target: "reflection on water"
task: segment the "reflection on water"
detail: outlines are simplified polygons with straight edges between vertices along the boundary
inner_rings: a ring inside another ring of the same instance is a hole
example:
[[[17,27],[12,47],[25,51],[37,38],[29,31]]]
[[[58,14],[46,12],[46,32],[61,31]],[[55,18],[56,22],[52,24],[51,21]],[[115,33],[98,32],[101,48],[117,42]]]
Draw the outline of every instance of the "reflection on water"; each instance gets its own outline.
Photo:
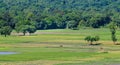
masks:
[[[17,52],[0,52],[0,55],[8,55],[13,54],[17,54]]]

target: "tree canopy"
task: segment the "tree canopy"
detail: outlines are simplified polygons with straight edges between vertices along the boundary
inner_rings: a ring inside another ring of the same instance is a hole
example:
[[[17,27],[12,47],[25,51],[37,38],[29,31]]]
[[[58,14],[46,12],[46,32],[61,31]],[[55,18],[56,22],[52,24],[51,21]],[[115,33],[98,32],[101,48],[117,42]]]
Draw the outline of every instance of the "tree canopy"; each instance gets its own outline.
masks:
[[[28,31],[26,32],[33,33],[37,28],[37,30],[44,29],[57,29],[57,28],[61,29],[68,28],[72,29],[85,27],[89,27],[98,28],[103,27],[107,25],[112,21],[113,21],[118,25],[116,26],[120,27],[120,7],[119,2],[120,4],[120,0],[0,0],[0,28],[5,26],[9,26],[13,29],[16,29],[18,33],[19,32],[22,32],[26,30]],[[30,23],[26,23],[27,20]],[[5,23],[2,23],[3,22]]]

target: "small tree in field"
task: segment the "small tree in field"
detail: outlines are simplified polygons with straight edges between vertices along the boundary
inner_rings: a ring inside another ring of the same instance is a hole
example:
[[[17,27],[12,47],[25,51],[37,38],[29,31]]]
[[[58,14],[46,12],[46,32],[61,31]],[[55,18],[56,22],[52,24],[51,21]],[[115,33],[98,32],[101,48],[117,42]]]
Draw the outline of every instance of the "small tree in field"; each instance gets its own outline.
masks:
[[[99,36],[95,36],[96,45],[98,43],[96,42],[100,40],[100,37]]]
[[[113,22],[112,22],[109,27],[110,27],[111,35],[112,40],[115,45],[117,40],[115,33],[116,35],[116,28],[117,28],[115,23]]]
[[[88,43],[91,45],[93,45],[93,42],[96,41],[96,42],[99,41],[100,37],[99,39],[99,36],[91,37],[92,36],[89,36],[85,37],[85,40],[89,42]]]
[[[93,45],[94,40],[95,42],[95,37],[91,37],[90,40],[90,45]]]
[[[89,43],[91,39],[91,36],[87,36],[87,38],[86,36],[84,40],[88,42]]]

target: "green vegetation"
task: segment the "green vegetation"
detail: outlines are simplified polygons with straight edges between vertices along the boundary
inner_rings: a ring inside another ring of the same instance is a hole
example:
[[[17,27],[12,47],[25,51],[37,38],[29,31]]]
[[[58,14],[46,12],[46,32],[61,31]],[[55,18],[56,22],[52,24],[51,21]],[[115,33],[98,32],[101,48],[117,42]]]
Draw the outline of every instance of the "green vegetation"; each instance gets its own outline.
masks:
[[[12,31],[12,28],[9,26],[4,26],[6,27],[2,27],[0,30],[0,34],[3,35],[5,35],[6,38],[6,35],[10,35]]]
[[[63,29],[49,30],[40,30],[36,32],[36,34],[29,36],[13,36],[15,35],[5,37],[4,36],[0,36],[0,51],[9,51],[16,52],[19,54],[7,55],[0,55],[0,63],[1,65],[6,64],[10,65],[10,64],[14,65],[18,65],[20,64],[24,65],[29,64],[35,64],[48,65],[46,64],[55,65],[80,65],[95,64],[100,65],[107,64],[105,65],[114,64],[119,64],[119,58],[120,58],[119,54],[120,54],[119,50],[120,50],[119,45],[117,46],[112,44],[111,38],[111,34],[109,30],[110,29],[86,29],[76,30],[72,30],[66,29],[68,30]],[[84,40],[85,37],[90,35],[92,36],[97,35],[101,36],[101,40],[98,42],[103,44],[99,45],[96,45],[92,46],[87,44]],[[103,53],[100,48],[102,47],[105,51],[109,52],[107,53]],[[119,29],[118,31],[117,29],[116,35],[119,35],[120,33]],[[118,36],[118,41],[120,41],[119,38]],[[15,34],[15,32],[12,32],[13,35],[13,33]],[[63,45],[63,47],[60,46]],[[87,33],[88,32],[90,33]]]
[[[85,40],[88,41],[88,42],[90,45],[93,45],[93,43],[95,40],[96,42],[99,41],[100,38],[99,38],[99,36],[95,36],[95,37],[87,36],[87,37],[85,37]],[[89,42],[90,42],[90,43]],[[97,44],[97,43],[96,43]]]
[[[120,29],[119,31],[120,25],[120,1],[118,0],[65,0],[0,0],[0,51],[3,52],[17,52],[17,54],[5,55],[1,55],[0,53],[0,65],[30,65],[84,65],[101,65],[120,64],[120,46],[118,45],[114,45],[111,41],[111,37],[114,44],[119,44],[120,40]],[[84,40],[88,41],[89,45]],[[7,36],[10,35],[12,36]]]
[[[118,0],[108,0],[104,1],[100,0],[64,0],[0,0],[0,28],[5,26],[9,26],[13,29],[14,29],[18,32],[22,32],[25,34],[26,32],[33,33],[34,33],[37,28],[37,30],[46,29],[66,29],[64,28],[75,29],[75,30],[78,29],[88,27],[96,28],[105,27],[112,21],[113,21],[117,24],[118,28],[120,24],[119,19],[120,21],[119,5],[120,1]]]
[[[23,21],[20,21],[20,22],[16,24],[16,30],[18,33],[21,32],[25,35],[27,32],[32,33],[36,32],[35,23],[35,22],[27,20]]]
[[[117,28],[115,23],[113,21],[110,25],[111,35],[112,40],[114,43],[115,45],[117,40],[116,35],[116,28]]]

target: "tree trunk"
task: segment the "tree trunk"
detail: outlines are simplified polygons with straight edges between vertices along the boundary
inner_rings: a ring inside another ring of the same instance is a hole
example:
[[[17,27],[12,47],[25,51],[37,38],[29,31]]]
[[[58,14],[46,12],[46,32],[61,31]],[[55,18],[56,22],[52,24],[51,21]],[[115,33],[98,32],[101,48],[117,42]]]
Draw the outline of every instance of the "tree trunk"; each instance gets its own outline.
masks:
[[[24,37],[26,33],[24,31],[23,33]]]
[[[90,45],[92,45],[92,42],[90,42]]]
[[[5,38],[7,36],[5,33]]]
[[[116,42],[112,42],[114,43],[115,46],[116,44]]]

